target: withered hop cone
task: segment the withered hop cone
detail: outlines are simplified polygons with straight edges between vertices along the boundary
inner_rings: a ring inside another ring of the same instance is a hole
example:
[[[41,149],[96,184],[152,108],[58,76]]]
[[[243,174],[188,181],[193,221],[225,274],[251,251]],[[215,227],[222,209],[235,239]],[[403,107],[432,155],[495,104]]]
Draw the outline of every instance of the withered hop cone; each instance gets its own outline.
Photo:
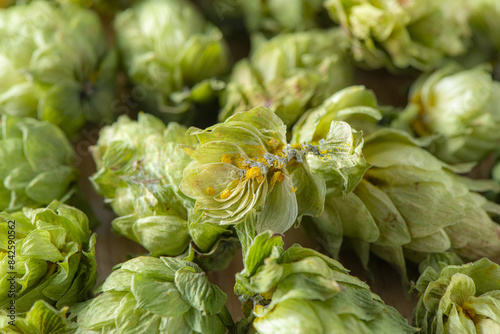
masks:
[[[335,118],[349,122],[355,127],[371,134],[366,137],[362,155],[371,166],[352,192],[344,196],[328,196],[325,203],[325,212],[319,217],[313,219],[326,248],[333,256],[337,256],[344,237],[349,238],[359,253],[364,263],[368,262],[370,250],[378,256],[399,267],[403,275],[405,271],[405,257],[415,261],[422,261],[427,253],[452,251],[467,259],[473,260],[482,257],[492,257],[500,255],[500,227],[489,217],[500,213],[499,207],[474,191],[498,190],[498,184],[491,181],[476,181],[454,174],[455,169],[438,159],[421,147],[423,143],[414,139],[407,133],[392,129],[377,129],[376,122],[383,116],[373,93],[361,87],[352,87],[335,94],[320,107],[309,112],[294,130],[293,142],[310,141],[314,144],[326,137],[325,125]]]
[[[420,269],[421,275],[415,286],[419,294],[419,301],[414,311],[413,320],[414,325],[420,327],[423,334],[442,334],[467,333],[471,334],[488,333],[500,333],[500,327],[500,266],[484,258],[475,262],[464,264],[449,254],[435,254],[421,264]]]
[[[296,244],[284,251],[282,238],[267,232],[256,236],[244,250],[244,270],[236,275],[235,292],[243,303],[243,310],[245,318],[236,325],[247,333],[264,334],[281,334],[296,333],[300,334],[359,333],[367,334],[386,333],[414,333],[418,330],[410,326],[407,321],[392,307],[384,304],[380,297],[370,291],[368,285],[357,278],[349,275],[347,270],[337,261],[315,251]]]
[[[94,187],[104,197],[119,217],[112,221],[113,228],[120,234],[141,244],[153,255],[183,256],[192,259],[194,249],[190,245],[202,253],[208,253],[216,250],[219,246],[218,242],[224,239],[232,244],[231,239],[232,232],[224,228],[204,226],[190,227],[187,221],[191,209],[194,205],[194,201],[183,194],[179,189],[185,167],[192,160],[177,145],[198,145],[195,137],[185,135],[187,128],[174,122],[165,125],[162,121],[149,114],[140,114],[137,122],[125,116],[120,117],[116,123],[101,130],[98,142],[91,149],[98,170],[91,178]],[[224,261],[228,261],[232,257],[227,257]],[[194,244],[190,243],[194,238]]]
[[[318,106],[327,97],[352,83],[352,68],[344,54],[348,45],[347,40],[341,30],[337,28],[328,30],[313,30],[305,32],[282,34],[267,41],[258,41],[254,39],[252,55],[247,59],[243,59],[235,65],[229,83],[221,95],[221,104],[223,108],[219,116],[220,120],[224,121],[234,113],[248,110],[259,105],[265,106],[275,111],[287,126],[291,126],[307,109]]]
[[[189,217],[190,224],[210,225],[219,226],[238,225],[254,214],[257,233],[269,230],[280,233],[289,229],[297,219],[304,215],[319,215],[323,210],[326,185],[339,194],[348,193],[359,180],[367,166],[360,156],[362,141],[360,134],[352,130],[348,124],[343,122],[331,122],[324,140],[315,145],[303,144],[291,145],[286,142],[286,127],[276,114],[264,107],[258,107],[249,111],[237,113],[225,121],[203,130],[192,128],[187,132],[197,137],[200,143],[198,147],[185,147],[185,151],[194,159],[184,170],[184,177],[180,186],[183,193],[196,200],[194,214]],[[324,172],[328,171],[328,179],[323,178]]]

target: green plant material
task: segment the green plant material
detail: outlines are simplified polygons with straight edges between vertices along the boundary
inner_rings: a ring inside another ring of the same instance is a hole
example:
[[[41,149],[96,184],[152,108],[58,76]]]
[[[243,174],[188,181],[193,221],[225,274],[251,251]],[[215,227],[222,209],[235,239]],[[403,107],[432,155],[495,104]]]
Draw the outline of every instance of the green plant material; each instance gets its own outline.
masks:
[[[19,210],[23,207],[35,207],[49,204],[52,200],[57,199],[64,201],[68,199],[74,191],[75,183],[80,175],[75,166],[75,152],[62,131],[55,125],[29,118],[20,118],[4,115],[1,119],[0,162],[0,211],[14,211]]]
[[[304,215],[319,215],[323,210],[326,185],[322,175],[328,170],[328,182],[331,192],[346,194],[355,186],[355,179],[359,180],[367,166],[360,155],[362,140],[359,133],[352,130],[346,122],[332,122],[326,139],[315,145],[305,143],[293,145],[288,144],[286,140],[286,127],[276,114],[264,107],[258,107],[249,111],[236,113],[225,121],[203,130],[191,127],[187,134],[196,135],[201,145],[195,147],[185,147],[185,152],[194,159],[184,170],[184,177],[180,187],[184,194],[196,200],[194,210],[195,214],[188,219],[199,218],[201,223],[219,226],[236,225],[255,215],[255,228],[257,233],[269,230],[282,234],[291,227],[297,219]]]
[[[272,34],[277,34],[283,32],[303,31],[318,27],[321,15],[325,10],[323,6],[323,0],[293,0],[289,1],[277,0],[266,0],[262,1],[239,1],[238,5],[244,16],[248,30],[251,32],[260,31],[268,32]]]
[[[96,237],[89,229],[87,217],[79,210],[54,200],[48,207],[35,209],[25,208],[21,211],[13,213],[0,212],[0,297],[0,313],[8,313],[12,298],[8,298],[11,285],[9,279],[15,276],[16,295],[15,300],[15,311],[19,314],[26,312],[32,307],[37,300],[43,300],[59,309],[88,299],[95,284],[97,276],[97,267],[95,259],[95,247]],[[15,240],[15,256],[10,252]]]
[[[105,15],[115,15],[118,11],[123,10],[131,6],[137,0],[55,0],[62,4],[72,3],[78,5],[82,7],[89,8],[96,10],[96,11]]]
[[[409,326],[408,322],[392,307],[384,304],[380,297],[372,293],[367,284],[348,274],[348,270],[338,262],[313,250],[302,247],[296,244],[284,251],[282,238],[269,232],[257,235],[244,255],[244,270],[236,276],[235,292],[244,304],[243,308],[246,318],[236,325],[244,329],[249,322],[248,333],[272,334],[291,333],[414,333],[418,330]]]
[[[470,9],[470,24],[473,32],[475,49],[479,46],[482,52],[490,55],[497,54],[500,50],[500,22],[498,18],[500,17],[500,2],[493,0],[467,0],[467,5]]]
[[[39,300],[34,303],[32,308],[27,312],[25,316],[16,316],[13,322],[10,317],[4,315],[0,315],[0,329],[3,334],[30,334],[34,333],[41,334],[66,334],[72,332],[66,320],[67,307],[62,308],[60,311],[54,308],[43,300]]]
[[[255,106],[261,105],[272,109],[283,121],[287,126],[291,126],[307,109],[318,106],[327,97],[352,83],[352,67],[343,55],[348,45],[345,37],[339,28],[329,30],[315,30],[297,33],[282,34],[268,41],[257,42],[254,38],[253,52],[249,59],[243,59],[235,65],[229,82],[220,99],[223,107],[218,118],[223,121],[237,112],[246,111]]]
[[[199,142],[194,137],[185,135],[187,128],[174,122],[165,125],[162,121],[149,114],[140,114],[137,122],[125,116],[120,117],[116,123],[102,129],[96,146],[90,148],[97,166],[97,171],[91,178],[94,187],[105,199],[119,217],[112,221],[113,228],[120,234],[142,245],[154,256],[164,255],[171,256],[183,255],[192,260],[195,253],[203,256],[209,256],[215,262],[202,264],[204,268],[214,269],[220,261],[222,266],[233,258],[226,253],[233,252],[237,241],[228,229],[200,225],[195,222],[189,226],[187,221],[190,210],[194,205],[194,201],[183,194],[179,189],[185,167],[191,160],[185,152],[178,148],[178,144],[195,145]]]
[[[98,16],[91,11],[73,5],[57,6],[47,1],[34,1],[27,5],[15,6],[0,12],[0,113],[16,116],[28,116],[48,121],[60,127],[67,135],[74,136],[86,121],[106,123],[113,120],[112,103],[115,98],[115,87],[117,60],[115,53],[108,51],[104,32]]]
[[[438,333],[442,334],[463,333],[498,333],[500,329],[500,284],[498,278],[500,274],[500,269],[498,265],[484,258],[475,262],[462,265],[453,261],[446,266],[446,261],[442,261],[439,266],[430,266],[424,270],[416,284],[416,288],[419,294],[419,300],[413,315],[413,324],[421,328],[421,333],[428,334]]]
[[[479,65],[471,69],[464,69],[457,65],[451,64],[430,74],[423,75],[412,87],[409,104],[406,109],[395,122],[394,126],[407,129],[419,136],[435,136],[433,143],[428,149],[442,160],[449,163],[472,162],[478,162],[496,149],[500,144],[500,84],[492,79],[490,66],[486,64]]]
[[[323,106],[311,111],[302,119],[294,130],[293,142],[305,140],[319,141],[327,135],[325,125],[336,119],[343,120],[371,134],[366,137],[362,152],[365,159],[371,166],[353,191],[345,196],[326,196],[325,210],[321,216],[313,219],[323,245],[332,256],[337,257],[344,238],[349,239],[364,264],[368,264],[370,251],[397,267],[405,278],[405,258],[418,262],[422,261],[428,253],[452,251],[466,259],[474,260],[484,256],[491,257],[500,256],[500,226],[493,222],[489,215],[499,215],[499,207],[474,191],[500,190],[498,184],[491,181],[475,180],[457,176],[454,172],[465,172],[464,165],[460,171],[439,160],[422,147],[424,143],[399,130],[381,128],[377,130],[377,123],[384,113],[377,106],[373,93],[361,87],[350,87],[336,94],[326,101]]]
[[[127,74],[136,87],[137,102],[142,102],[147,110],[158,112],[164,117],[177,120],[182,117],[188,117],[184,113],[193,109],[193,103],[204,103],[212,99],[224,85],[214,77],[224,74],[228,68],[229,62],[228,50],[222,35],[218,28],[206,21],[193,5],[186,1],[178,0],[146,0],[138,3],[131,8],[117,15],[115,21],[115,29],[117,36],[117,42]]]
[[[467,50],[470,34],[468,19],[470,13],[464,1],[446,0],[442,1],[424,0],[419,1],[371,0],[328,0],[324,3],[332,19],[341,25],[346,32],[351,44],[351,52],[354,59],[370,69],[386,67],[392,70],[401,69],[412,67],[419,70],[426,71],[439,67],[444,59],[462,54]]]
[[[154,333],[190,333],[211,334],[226,333],[227,326],[232,326],[233,322],[225,304],[227,299],[226,294],[216,286],[209,282],[204,272],[195,263],[164,257],[159,258],[145,257],[138,257],[117,266],[111,274],[102,284],[98,290],[99,294],[96,298],[71,308],[72,316],[77,315],[78,328],[76,333],[108,333],[112,332],[145,334]]]

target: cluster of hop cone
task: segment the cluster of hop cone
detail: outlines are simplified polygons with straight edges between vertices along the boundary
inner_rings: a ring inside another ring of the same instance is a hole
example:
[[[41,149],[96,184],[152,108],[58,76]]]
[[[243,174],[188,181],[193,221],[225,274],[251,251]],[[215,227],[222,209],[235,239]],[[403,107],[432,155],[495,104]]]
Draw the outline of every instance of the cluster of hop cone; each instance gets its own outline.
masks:
[[[500,259],[500,162],[500,83],[495,79],[500,61],[500,2],[496,0],[289,0],[116,0],[0,1],[0,333],[199,333],[324,334],[333,333],[500,333],[500,267],[494,261]],[[81,187],[81,158],[90,151],[97,169],[90,179],[95,190],[114,211],[113,231],[141,245],[147,252],[118,265],[97,287],[96,236],[93,232],[99,221]],[[410,322],[375,294],[338,261],[341,249],[353,250],[366,270],[376,270],[369,261],[376,257],[391,264],[419,299]],[[241,300],[242,319],[232,319],[223,290],[208,280],[206,272],[226,269],[236,253],[242,253],[243,270],[237,274],[233,293]],[[284,247],[284,232],[303,224],[322,247],[315,250],[298,245]],[[392,106],[379,103],[373,90],[358,84],[363,72],[375,78],[374,89],[406,103]],[[88,149],[80,141],[91,132],[98,133],[98,141]],[[399,84],[394,91],[383,85],[389,77]],[[479,167],[485,179],[471,178]],[[420,278],[409,275],[417,265]]]

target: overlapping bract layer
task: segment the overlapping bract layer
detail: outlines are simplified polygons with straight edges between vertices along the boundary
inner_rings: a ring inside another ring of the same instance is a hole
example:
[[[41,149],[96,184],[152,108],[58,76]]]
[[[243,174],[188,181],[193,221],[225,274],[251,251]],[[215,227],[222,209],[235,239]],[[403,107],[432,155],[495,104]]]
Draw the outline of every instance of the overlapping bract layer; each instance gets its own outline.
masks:
[[[73,331],[66,320],[67,306],[60,311],[54,308],[49,304],[42,300],[38,300],[34,304],[32,308],[27,312],[25,316],[16,316],[15,321],[7,316],[0,314],[0,330],[6,334],[30,334],[34,333],[41,334],[67,334]]]
[[[231,78],[221,97],[222,110],[219,119],[224,120],[236,112],[246,111],[256,106],[262,105],[274,110],[286,125],[290,126],[309,108],[318,106],[327,97],[339,90],[351,84],[352,69],[345,57],[344,53],[347,47],[347,40],[339,28],[329,30],[313,30],[305,32],[282,34],[268,41],[257,43],[255,50],[249,59],[245,59],[236,64],[233,70]]]
[[[27,312],[37,300],[43,300],[59,308],[89,299],[97,277],[97,267],[95,259],[95,248],[96,236],[89,231],[88,218],[80,211],[70,206],[55,201],[45,208],[33,209],[25,208],[22,212],[8,213],[4,212],[0,213],[0,251],[0,306],[3,313],[12,299],[8,297],[10,272],[16,272],[15,286],[17,291],[15,306],[17,314]],[[15,235],[15,257],[13,261],[9,256],[12,244],[9,240],[9,235]]]
[[[229,64],[227,48],[221,32],[214,26],[206,21],[193,5],[186,1],[178,0],[147,0],[139,3],[116,16],[115,23],[118,44],[128,76],[137,87],[137,102],[143,102],[146,107],[152,111],[159,112],[171,118],[190,109],[193,102],[204,102],[213,97],[214,93],[223,87],[222,83],[215,80],[215,76],[224,74]]]
[[[407,321],[392,307],[384,304],[380,297],[372,293],[367,285],[355,277],[349,275],[347,270],[340,263],[317,252],[300,246],[296,244],[284,251],[281,236],[274,236],[269,231],[257,236],[244,254],[245,268],[237,277],[235,292],[245,304],[243,310],[248,319],[240,324],[251,321],[249,333],[273,334],[300,333],[415,333],[416,329],[408,325]]]
[[[79,172],[75,167],[75,155],[74,150],[62,131],[55,125],[29,118],[20,118],[3,115],[1,120],[0,159],[0,210],[11,211],[19,210],[24,206],[35,207],[49,204],[53,199],[67,200],[73,192],[73,187],[79,176]]]
[[[420,136],[433,135],[438,135],[430,149],[437,157],[449,163],[470,162],[477,162],[496,149],[500,143],[500,84],[492,79],[490,65],[483,64],[470,69],[464,69],[457,65],[452,64],[438,70],[431,74],[424,75],[413,85],[410,96],[410,102],[406,110],[400,117],[396,125],[410,128],[413,132]]]
[[[116,55],[112,52],[108,52],[105,36],[98,16],[91,11],[70,4],[57,6],[47,1],[35,1],[27,5],[21,5],[0,11],[0,113],[9,115],[34,117],[51,122],[60,127],[67,135],[74,135],[86,121],[112,121],[113,117],[111,105],[115,97]]]
[[[325,140],[315,146],[306,143],[293,145],[287,144],[285,124],[271,110],[263,107],[258,107],[249,111],[237,113],[225,121],[204,130],[190,128],[189,133],[197,136],[200,145],[194,149],[186,146],[185,150],[194,160],[185,169],[181,189],[187,196],[196,199],[195,212],[203,222],[225,225],[236,225],[246,220],[249,215],[256,214],[256,229],[258,233],[267,230],[282,233],[289,229],[297,219],[304,215],[319,215],[323,210],[325,183],[321,169],[330,170],[329,182],[337,184],[336,192],[348,193],[353,185],[349,183],[349,176],[344,174],[345,169],[357,172],[366,168],[366,164],[359,154],[362,143],[358,134],[352,131],[348,124],[341,122],[332,122]],[[317,173],[309,167],[310,163],[317,169]]]
[[[448,0],[442,1],[424,0],[418,1],[376,0],[328,0],[324,3],[333,20],[339,23],[347,33],[351,44],[351,51],[355,60],[361,62],[369,68],[387,67],[391,69],[402,69],[410,67],[425,71],[438,67],[444,58],[459,55],[466,51],[470,33],[468,21],[469,12],[463,1]]]
[[[484,258],[475,262],[462,265],[445,254],[436,256],[443,258],[439,261],[431,259],[430,265],[425,269],[416,284],[416,288],[419,293],[419,300],[413,315],[413,323],[421,329],[421,333],[427,334],[478,333],[499,333],[500,327],[500,269],[498,265]]]
[[[315,218],[315,225],[324,241],[324,245],[333,256],[337,256],[344,236],[350,239],[365,263],[369,262],[369,250],[400,268],[401,272],[405,273],[405,257],[418,261],[422,260],[425,253],[440,252],[451,250],[468,259],[475,259],[485,256],[491,257],[500,255],[500,226],[493,222],[489,215],[499,215],[498,207],[473,191],[484,191],[490,189],[497,189],[498,185],[491,182],[477,181],[455,175],[454,169],[419,146],[423,144],[404,132],[388,129],[376,129],[376,123],[382,116],[372,93],[357,86],[340,92],[327,101],[324,106],[307,114],[296,129],[295,138],[311,138],[318,141],[326,135],[324,125],[334,119],[344,120],[373,133],[364,139],[363,156],[372,167],[366,171],[362,180],[352,192],[343,197],[328,196],[325,203],[325,211],[322,216]]]
[[[169,258],[138,257],[119,265],[103,283],[99,289],[100,294],[95,298],[83,304],[77,305],[71,310],[77,317],[78,328],[76,333],[127,333],[144,334],[159,333],[168,334],[180,333],[221,334],[226,333],[227,326],[232,326],[232,320],[225,306],[227,297],[218,287],[210,283],[205,274],[195,263]]]

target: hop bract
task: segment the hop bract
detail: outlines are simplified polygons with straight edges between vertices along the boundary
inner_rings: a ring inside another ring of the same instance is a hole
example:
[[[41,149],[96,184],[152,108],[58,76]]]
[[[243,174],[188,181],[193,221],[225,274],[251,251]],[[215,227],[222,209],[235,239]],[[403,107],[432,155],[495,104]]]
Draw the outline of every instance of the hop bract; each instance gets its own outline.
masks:
[[[462,265],[458,264],[446,265],[447,261],[443,260],[437,265],[426,267],[416,284],[416,288],[419,294],[419,300],[413,316],[413,324],[421,328],[421,333],[428,334],[441,333],[445,334],[460,333],[498,333],[500,329],[499,317],[500,313],[500,286],[498,278],[500,274],[500,269],[498,265],[484,258],[475,262]]]
[[[49,204],[53,199],[67,200],[74,191],[74,184],[78,178],[79,173],[75,167],[75,155],[74,150],[62,131],[54,125],[47,122],[43,122],[29,118],[20,118],[4,115],[1,120],[2,128],[0,142],[0,181],[0,210],[12,211],[20,209],[25,206],[34,207]]]
[[[385,0],[381,1],[367,0],[328,0],[324,3],[333,20],[339,23],[346,31],[351,43],[351,51],[354,59],[362,63],[369,68],[387,67],[391,69],[402,69],[411,67],[424,71],[428,71],[440,65],[444,58],[460,55],[467,50],[467,44],[470,33],[468,21],[469,11],[462,1],[447,0],[443,1],[424,0],[420,1],[405,1]]]
[[[297,219],[303,215],[319,215],[323,210],[325,191],[325,182],[322,168],[330,171],[330,182],[337,184],[336,190],[341,193],[350,192],[349,173],[355,174],[367,166],[358,154],[362,143],[358,134],[353,132],[347,124],[342,122],[332,122],[326,139],[316,146],[305,143],[293,145],[287,144],[285,124],[271,110],[263,107],[258,107],[249,111],[237,113],[224,122],[203,130],[191,128],[188,133],[196,135],[201,145],[195,148],[186,147],[185,151],[194,159],[185,169],[181,189],[187,196],[196,199],[195,212],[199,214],[202,221],[211,222],[222,225],[236,225],[244,221],[248,215],[256,214],[257,233],[270,229],[280,234],[289,229]],[[310,169],[309,164],[314,165],[317,171]]]
[[[0,12],[0,113],[9,115],[34,117],[51,122],[60,127],[67,135],[74,135],[87,120],[95,122],[108,122],[114,117],[111,106],[115,95],[116,57],[114,53],[108,51],[104,32],[97,15],[91,11],[72,5],[56,6],[47,1],[35,1],[27,5],[15,6]]]
[[[119,265],[115,269],[99,288],[100,294],[95,298],[81,305],[76,305],[71,311],[77,315],[78,328],[76,333],[114,332],[125,333],[182,333],[221,334],[226,333],[227,327],[232,325],[232,320],[225,306],[227,297],[218,287],[210,283],[205,274],[195,263],[169,258],[138,257]]]
[[[7,316],[0,314],[0,330],[6,334],[28,334],[32,333],[47,334],[65,334],[73,332],[66,319],[67,307],[65,307],[59,311],[43,300],[37,300],[32,307],[23,317],[17,315],[14,322]],[[10,322],[14,325],[8,323]]]
[[[344,120],[372,134],[366,137],[362,152],[367,163],[371,165],[353,191],[345,196],[330,195],[326,197],[324,214],[314,220],[314,225],[319,231],[324,245],[333,256],[337,256],[344,238],[349,238],[366,264],[369,258],[369,251],[399,267],[405,274],[405,258],[420,262],[425,258],[425,254],[450,250],[467,259],[473,260],[484,256],[493,257],[500,255],[500,227],[489,216],[499,214],[499,207],[473,191],[499,190],[497,184],[486,181],[476,181],[455,175],[456,169],[441,161],[421,147],[424,143],[413,138],[407,133],[391,129],[377,129],[376,124],[383,114],[382,110],[378,107],[373,93],[361,87],[352,87],[335,94],[323,106],[309,112],[294,130],[294,141],[312,138],[313,142],[326,137],[326,124],[335,119]]]
[[[344,51],[347,47],[347,42],[339,28],[329,30],[314,30],[306,32],[283,34],[257,45],[250,58],[242,60],[235,65],[229,82],[221,97],[221,105],[224,106],[219,117],[223,121],[236,112],[246,111],[255,106],[261,105],[272,109],[283,121],[287,126],[291,126],[307,109],[318,106],[327,97],[339,90],[351,84],[352,69],[344,55]]]
[[[227,48],[221,32],[214,26],[206,21],[193,5],[186,1],[178,0],[149,0],[140,2],[116,16],[115,27],[117,42],[128,76],[135,85],[132,96],[138,96],[135,103],[141,102],[150,110],[157,111],[171,118],[190,110],[194,102],[205,102],[214,96],[215,92],[222,88],[223,84],[215,79],[216,76],[224,73],[229,65]]]
[[[244,303],[243,310],[248,318],[245,322],[252,320],[249,333],[273,334],[298,333],[315,333],[319,334],[336,333],[414,333],[418,330],[410,326],[407,321],[393,307],[385,305],[379,296],[372,293],[367,284],[348,274],[348,270],[338,262],[313,250],[302,247],[296,244],[284,251],[281,236],[273,236],[269,231],[257,236],[245,253],[245,269],[237,275],[235,292]]]
[[[94,286],[97,276],[97,267],[95,259],[95,249],[96,236],[89,231],[88,218],[79,210],[70,206],[55,201],[45,208],[34,209],[26,208],[21,211],[13,213],[0,212],[1,225],[0,254],[0,313],[7,313],[12,299],[8,297],[10,286],[8,279],[12,277],[12,272],[17,272],[15,281],[16,293],[15,311],[20,314],[28,311],[38,299],[60,308],[87,300],[91,295],[91,290]],[[15,241],[15,258],[12,264],[8,251],[13,244],[11,240]],[[7,237],[13,235],[14,239]]]
[[[410,102],[405,112],[400,117],[395,126],[406,126],[419,136],[438,135],[430,147],[431,151],[439,158],[449,163],[468,162],[477,162],[496,149],[500,143],[500,84],[492,79],[490,65],[484,64],[470,69],[464,69],[456,65],[450,65],[440,69],[431,74],[422,76],[414,85],[411,91]]]

